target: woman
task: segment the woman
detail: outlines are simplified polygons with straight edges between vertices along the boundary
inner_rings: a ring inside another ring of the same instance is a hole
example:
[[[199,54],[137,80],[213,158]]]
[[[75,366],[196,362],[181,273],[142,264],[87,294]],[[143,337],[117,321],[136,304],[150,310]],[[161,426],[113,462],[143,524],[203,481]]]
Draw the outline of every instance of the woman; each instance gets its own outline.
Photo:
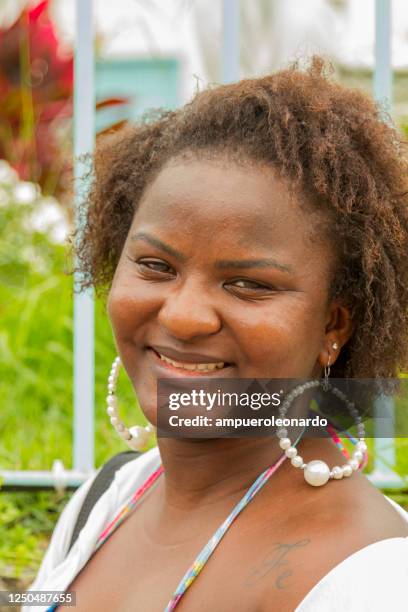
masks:
[[[335,378],[395,377],[408,364],[408,229],[407,164],[402,142],[365,94],[339,86],[326,77],[321,59],[315,58],[307,72],[295,67],[264,77],[201,91],[182,109],[162,113],[116,135],[98,147],[85,227],[78,251],[85,285],[109,291],[107,306],[118,351],[147,420],[155,426],[157,380],[164,377],[291,378],[320,380],[328,364]],[[347,461],[334,443],[328,438],[301,438],[296,447],[305,465],[316,458],[340,469],[337,482],[317,487],[307,485],[293,458],[289,462],[277,437],[193,440],[158,438],[158,446],[122,467],[106,493],[100,498],[78,540],[66,555],[73,527],[90,482],[85,483],[73,496],[61,516],[33,589],[75,591],[78,610],[106,610],[156,612],[166,609],[231,611],[305,611],[403,609],[408,557],[408,515],[376,489],[361,472],[342,467]],[[261,473],[274,464],[273,474],[242,510],[221,539],[218,529]],[[183,575],[215,532],[218,545],[195,580],[174,594]],[[150,476],[145,492],[118,528],[107,527]],[[106,542],[95,553],[97,540]],[[116,369],[109,382],[114,386]]]

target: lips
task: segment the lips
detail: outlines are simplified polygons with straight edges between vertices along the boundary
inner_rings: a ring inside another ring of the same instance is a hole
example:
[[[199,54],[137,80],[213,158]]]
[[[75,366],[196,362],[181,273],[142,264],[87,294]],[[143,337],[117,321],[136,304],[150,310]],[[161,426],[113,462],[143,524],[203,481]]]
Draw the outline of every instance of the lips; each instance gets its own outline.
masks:
[[[155,346],[149,347],[158,358],[163,366],[183,371],[186,373],[198,373],[202,374],[216,372],[232,365],[216,356],[211,356],[198,353],[181,353],[169,347]]]

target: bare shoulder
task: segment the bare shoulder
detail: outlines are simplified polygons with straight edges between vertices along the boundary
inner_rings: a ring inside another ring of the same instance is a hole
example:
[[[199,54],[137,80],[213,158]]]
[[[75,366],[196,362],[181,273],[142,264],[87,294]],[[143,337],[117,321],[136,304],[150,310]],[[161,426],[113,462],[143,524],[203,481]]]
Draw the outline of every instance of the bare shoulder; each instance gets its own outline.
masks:
[[[352,479],[329,483],[327,490],[307,491],[305,497],[308,501],[304,512],[300,512],[299,523],[304,523],[309,531],[313,540],[316,554],[323,553],[324,563],[327,567],[339,563],[355,552],[370,544],[389,538],[402,537],[408,537],[408,522],[374,485],[362,473],[354,473]]]
[[[375,541],[395,537],[404,537],[408,536],[408,521],[394,506],[384,495],[384,494],[373,485],[366,476],[360,473],[355,473],[352,480],[341,484],[346,485],[344,491],[344,498],[352,514],[348,516],[355,516],[357,528],[362,531],[362,536],[366,538],[373,538]]]
[[[329,485],[318,489],[305,488],[299,496],[294,511],[290,512],[280,540],[285,543],[288,550],[293,552],[285,557],[285,567],[282,563],[275,581],[271,580],[264,594],[265,610],[270,610],[270,602],[275,601],[285,594],[286,603],[281,599],[284,607],[289,599],[293,611],[317,583],[347,558],[371,544],[390,538],[408,537],[408,523],[385,497],[382,493],[375,488],[365,476],[359,473],[353,475],[353,479],[330,483]],[[287,589],[286,595],[282,587]]]

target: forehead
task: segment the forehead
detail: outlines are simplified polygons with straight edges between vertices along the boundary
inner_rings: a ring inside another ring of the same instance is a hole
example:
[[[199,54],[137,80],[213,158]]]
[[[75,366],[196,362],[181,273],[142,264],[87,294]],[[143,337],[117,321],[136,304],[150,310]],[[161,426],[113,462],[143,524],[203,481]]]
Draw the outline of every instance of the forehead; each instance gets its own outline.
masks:
[[[163,168],[145,190],[134,217],[133,226],[141,224],[159,229],[166,228],[167,232],[179,232],[181,222],[184,232],[192,231],[198,235],[219,236],[227,232],[229,236],[235,233],[237,239],[260,246],[269,246],[274,243],[289,241],[294,238],[315,248],[317,242],[324,242],[324,231],[316,231],[322,224],[322,214],[314,210],[303,194],[291,189],[290,183],[278,175],[274,169],[262,164],[250,163],[244,164],[221,157],[211,159],[173,159]]]

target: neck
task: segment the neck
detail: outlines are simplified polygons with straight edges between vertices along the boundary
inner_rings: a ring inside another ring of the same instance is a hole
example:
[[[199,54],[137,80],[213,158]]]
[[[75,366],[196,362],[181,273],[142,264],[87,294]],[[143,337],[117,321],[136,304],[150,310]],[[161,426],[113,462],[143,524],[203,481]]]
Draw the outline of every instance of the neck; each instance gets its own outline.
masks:
[[[163,466],[165,471],[164,486],[165,500],[170,506],[186,509],[219,502],[233,497],[242,496],[253,482],[262,472],[281,458],[284,452],[279,446],[278,439],[274,438],[256,438],[200,440],[158,438],[158,444]],[[338,453],[331,440],[301,439],[297,446],[301,453],[309,448],[313,449],[309,459],[327,457],[327,451]],[[284,473],[288,479],[295,469],[290,464],[290,460],[286,458],[274,476],[274,480],[278,475],[280,481]]]
[[[165,497],[169,505],[186,509],[209,504],[213,504],[244,493],[258,475],[282,456],[283,452],[278,445],[278,441],[266,438],[262,439],[236,439],[196,440],[183,440],[165,439],[157,440],[165,472]]]

